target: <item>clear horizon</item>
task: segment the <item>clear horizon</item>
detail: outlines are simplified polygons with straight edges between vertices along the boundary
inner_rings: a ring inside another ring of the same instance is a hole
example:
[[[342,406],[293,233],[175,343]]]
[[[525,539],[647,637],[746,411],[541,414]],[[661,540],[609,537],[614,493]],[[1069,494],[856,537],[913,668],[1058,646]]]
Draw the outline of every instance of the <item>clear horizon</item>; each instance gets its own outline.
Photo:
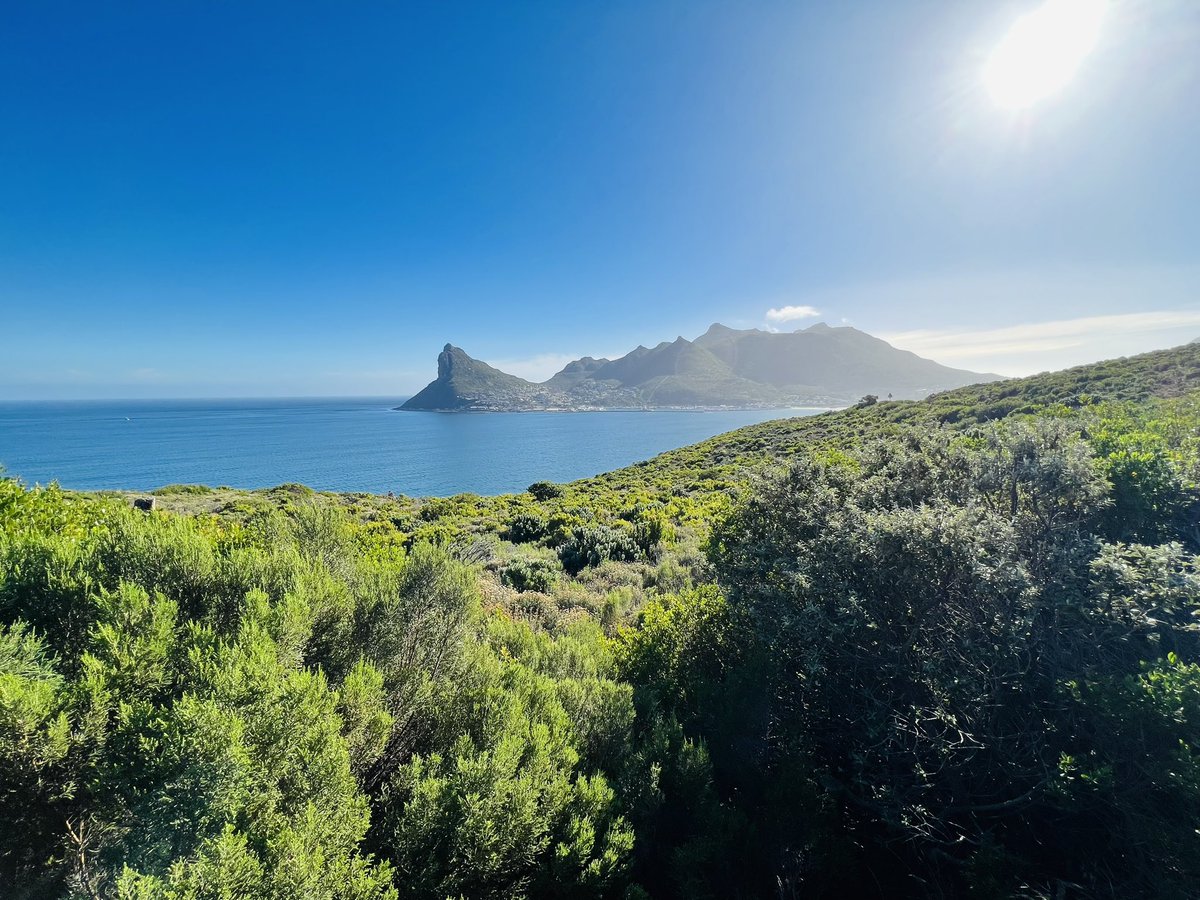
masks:
[[[1012,25],[1041,2],[856,4],[617,2],[598,7],[360,4],[349,10],[309,4],[146,4],[84,9],[45,4],[12,10],[0,42],[0,96],[8,125],[0,147],[0,313],[11,337],[0,367],[0,400],[406,396],[433,379],[437,352],[446,341],[505,371],[540,382],[574,357],[613,356],[722,324],[792,331],[819,321],[850,325],[951,367],[1016,376],[1181,344],[1200,336],[1200,120],[1183,114],[1200,91],[1200,7],[1109,0],[1094,30],[1068,29],[1079,56],[1030,84],[1025,57],[1005,70]]]
[[[314,400],[330,401],[341,400],[378,400],[382,402],[402,402],[418,392],[423,385],[412,390],[393,393],[332,393],[290,394],[286,393],[242,394],[188,394],[158,395],[150,393],[129,395],[26,397],[0,398],[0,403],[117,403],[190,402]],[[510,370],[499,366],[502,370],[539,382],[544,381],[573,359],[560,358],[555,354],[524,361],[509,361]],[[1176,344],[1160,347],[1152,347],[1132,353],[1090,359],[1060,367],[1064,368],[1169,348]],[[935,332],[914,332],[911,336],[912,342],[918,344],[925,342],[935,345],[946,339]],[[993,372],[978,374],[985,375],[1001,374],[1006,378],[1018,378],[1059,369],[1052,369],[1013,374]],[[430,382],[436,374],[436,356],[429,375]],[[782,406],[778,409],[787,409],[800,407]]]

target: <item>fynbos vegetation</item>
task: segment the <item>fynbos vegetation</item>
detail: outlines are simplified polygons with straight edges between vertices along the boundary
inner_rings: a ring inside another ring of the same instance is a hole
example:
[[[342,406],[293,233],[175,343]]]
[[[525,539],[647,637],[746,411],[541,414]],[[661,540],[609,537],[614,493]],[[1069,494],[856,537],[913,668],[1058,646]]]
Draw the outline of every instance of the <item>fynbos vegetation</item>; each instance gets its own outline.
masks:
[[[881,401],[838,413],[756,426],[595,479],[506,497],[429,500],[316,494],[291,487],[255,493],[164,489],[153,512],[133,511],[123,499],[0,483],[0,882],[5,896],[158,898],[733,897],[1187,897],[1200,879],[1200,351],[1193,347],[1037,378],[964,389],[916,403]]]

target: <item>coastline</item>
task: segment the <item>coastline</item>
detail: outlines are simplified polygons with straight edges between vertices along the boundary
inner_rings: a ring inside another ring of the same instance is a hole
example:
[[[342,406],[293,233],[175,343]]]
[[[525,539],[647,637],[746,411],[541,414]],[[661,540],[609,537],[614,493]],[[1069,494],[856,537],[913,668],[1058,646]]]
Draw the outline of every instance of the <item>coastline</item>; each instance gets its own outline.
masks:
[[[586,413],[609,412],[728,412],[751,411],[810,411],[817,410],[823,412],[835,411],[847,408],[851,404],[839,405],[815,404],[809,405],[787,405],[783,406],[771,404],[759,405],[711,406],[647,406],[625,407],[609,406],[599,407],[483,407],[439,408],[409,408],[402,406],[392,407],[391,411],[422,413],[456,414],[517,413]]]

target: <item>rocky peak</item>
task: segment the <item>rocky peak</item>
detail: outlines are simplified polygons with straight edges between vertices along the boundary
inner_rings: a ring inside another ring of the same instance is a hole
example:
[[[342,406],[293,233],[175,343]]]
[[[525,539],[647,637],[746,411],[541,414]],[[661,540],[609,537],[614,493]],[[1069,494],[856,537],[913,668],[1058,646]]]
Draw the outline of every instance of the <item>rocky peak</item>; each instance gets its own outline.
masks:
[[[452,345],[447,343],[439,355],[437,360],[438,368],[437,380],[446,380],[450,377],[453,366]]]

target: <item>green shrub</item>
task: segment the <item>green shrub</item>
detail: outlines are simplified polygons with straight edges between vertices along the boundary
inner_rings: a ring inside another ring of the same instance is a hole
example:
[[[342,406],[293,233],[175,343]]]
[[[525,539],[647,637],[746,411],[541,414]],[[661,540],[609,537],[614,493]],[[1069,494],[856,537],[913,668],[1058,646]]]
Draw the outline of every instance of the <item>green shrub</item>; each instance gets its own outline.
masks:
[[[170,484],[151,491],[150,493],[157,496],[170,495],[174,494],[181,495],[208,495],[216,492],[214,488],[200,484]]]
[[[530,485],[527,490],[537,501],[543,502],[560,497],[563,493],[563,488],[559,485],[545,481],[539,481]]]
[[[643,552],[634,535],[628,530],[601,525],[574,529],[569,539],[559,547],[559,555],[565,570],[572,575],[589,566],[595,566],[607,560],[634,561],[642,557]]]
[[[532,591],[549,593],[557,580],[560,569],[550,560],[517,558],[511,561],[501,571],[501,582],[521,592]]]
[[[517,544],[534,542],[541,540],[547,536],[550,530],[546,521],[534,515],[527,513],[521,513],[514,517],[509,523],[504,536],[510,541]]]

